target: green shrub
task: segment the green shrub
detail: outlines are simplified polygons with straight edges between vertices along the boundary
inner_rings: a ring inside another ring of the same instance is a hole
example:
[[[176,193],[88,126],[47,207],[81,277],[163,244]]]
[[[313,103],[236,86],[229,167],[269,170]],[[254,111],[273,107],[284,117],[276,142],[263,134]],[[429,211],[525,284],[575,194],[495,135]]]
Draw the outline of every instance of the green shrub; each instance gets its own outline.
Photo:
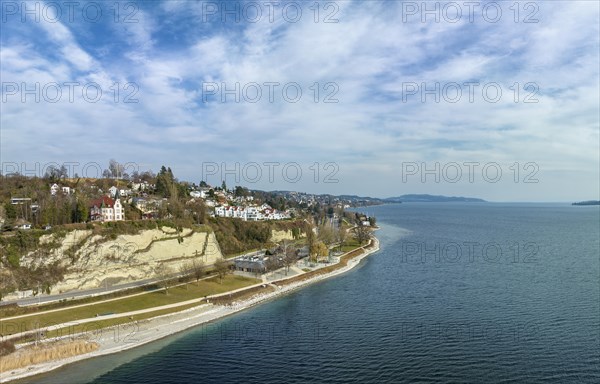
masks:
[[[272,230],[293,230],[296,228],[299,235],[302,222],[290,221],[262,222],[243,221],[239,219],[227,218],[214,218],[210,220],[210,224],[216,236],[222,251],[225,255],[230,255],[265,246],[270,239]]]
[[[13,248],[9,248],[7,251],[7,260],[11,267],[14,268],[18,268],[20,265],[20,256],[18,252]]]

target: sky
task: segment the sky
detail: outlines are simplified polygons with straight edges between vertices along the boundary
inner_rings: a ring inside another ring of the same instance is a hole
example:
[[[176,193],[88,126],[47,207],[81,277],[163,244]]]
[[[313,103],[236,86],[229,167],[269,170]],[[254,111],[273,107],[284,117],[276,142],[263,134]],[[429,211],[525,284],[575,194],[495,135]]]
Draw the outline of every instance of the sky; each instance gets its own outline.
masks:
[[[0,73],[1,77],[0,158],[3,173],[42,175],[49,164],[67,164],[72,174],[93,177],[113,159],[141,172],[169,165],[180,180],[244,186],[252,189],[281,190],[383,197],[422,193],[478,197],[493,201],[572,201],[600,199],[600,170],[599,3],[595,1],[484,2],[318,1],[119,1],[27,2],[1,0]]]

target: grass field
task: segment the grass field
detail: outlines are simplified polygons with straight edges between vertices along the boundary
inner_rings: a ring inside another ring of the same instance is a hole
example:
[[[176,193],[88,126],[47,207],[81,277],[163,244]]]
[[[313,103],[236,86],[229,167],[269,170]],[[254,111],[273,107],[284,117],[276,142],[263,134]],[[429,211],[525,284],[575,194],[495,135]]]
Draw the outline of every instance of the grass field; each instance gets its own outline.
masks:
[[[196,283],[194,282],[181,286],[170,288],[167,295],[162,291],[152,292],[134,297],[120,299],[106,303],[93,304],[80,308],[69,308],[44,315],[33,315],[15,320],[22,328],[11,333],[36,328],[91,317],[98,313],[122,313],[172,304],[215,294],[223,293],[252,285],[260,282],[259,280],[240,276],[229,275],[224,278],[222,285],[216,277]],[[202,303],[192,303],[135,315],[103,320],[100,315],[97,321],[64,327],[56,330],[45,332],[42,337],[43,339],[84,333],[83,337],[93,340],[103,335],[115,333],[115,337],[126,338],[134,335],[137,327],[134,322],[181,311],[200,305]],[[249,291],[241,292],[211,301],[219,304],[223,304],[247,298],[259,292],[263,293],[273,290],[271,286],[254,288]],[[359,245],[355,240],[351,240],[343,247],[349,251],[356,250],[346,257],[353,257]],[[33,334],[18,340],[19,344],[36,340],[40,335]],[[326,268],[327,269],[336,269],[339,265]],[[6,326],[2,324],[3,331]]]
[[[153,311],[136,315],[110,319],[91,322],[72,326],[65,327],[43,333],[43,336],[34,334],[29,335],[18,340],[18,343],[34,342],[38,338],[42,340],[57,337],[63,337],[83,333],[82,337],[94,340],[103,335],[110,334],[122,340],[127,339],[133,336],[137,330],[137,326],[130,323],[181,311],[201,305],[198,303],[194,303],[161,310]],[[124,326],[107,330],[106,328],[118,326],[122,325]]]
[[[345,240],[344,244],[341,248],[341,251],[344,252],[348,252],[353,250],[361,246],[361,245],[356,239],[352,238],[349,238]],[[335,248],[336,250],[339,248]]]
[[[235,275],[226,275],[221,284],[217,278],[203,280],[197,283],[193,282],[180,286],[169,288],[167,295],[162,291],[156,291],[133,297],[128,297],[104,303],[98,303],[76,308],[66,308],[62,310],[45,314],[34,314],[14,320],[0,321],[0,333],[8,335],[76,320],[94,317],[98,314],[112,313],[116,314],[145,309],[176,303],[234,290],[252,285],[260,282],[259,280]],[[170,309],[166,311],[172,312],[176,309]],[[179,306],[176,310],[183,310]]]

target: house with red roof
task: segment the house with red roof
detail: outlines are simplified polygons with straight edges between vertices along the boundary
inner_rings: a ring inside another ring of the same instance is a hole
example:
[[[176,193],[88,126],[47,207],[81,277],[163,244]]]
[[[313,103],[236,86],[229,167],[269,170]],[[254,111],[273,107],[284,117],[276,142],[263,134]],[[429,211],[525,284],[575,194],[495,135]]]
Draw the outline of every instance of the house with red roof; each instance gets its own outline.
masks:
[[[90,221],[120,221],[125,220],[125,216],[123,207],[119,199],[113,199],[107,196],[103,196],[95,200],[90,203]]]

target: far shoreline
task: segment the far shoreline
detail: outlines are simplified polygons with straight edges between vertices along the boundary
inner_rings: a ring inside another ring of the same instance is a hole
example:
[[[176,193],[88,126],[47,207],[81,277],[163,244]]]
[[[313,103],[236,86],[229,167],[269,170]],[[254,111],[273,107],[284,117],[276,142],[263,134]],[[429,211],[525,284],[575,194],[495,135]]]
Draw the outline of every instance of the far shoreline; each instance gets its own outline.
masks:
[[[332,265],[333,270],[323,273],[316,273],[312,276],[296,281],[301,275],[289,277],[271,282],[269,285],[275,286],[278,290],[253,296],[247,299],[243,299],[230,305],[216,304],[204,304],[184,310],[140,321],[139,324],[145,327],[136,334],[137,340],[128,343],[111,341],[111,335],[94,341],[100,344],[98,349],[89,353],[29,366],[8,372],[0,373],[0,384],[16,380],[42,375],[75,362],[117,353],[139,347],[177,334],[203,324],[211,323],[261,304],[281,297],[310,285],[344,274],[359,265],[364,258],[380,250],[379,240],[373,234],[368,244],[341,255],[338,263]],[[210,297],[211,300],[229,296],[229,292]],[[70,335],[71,340],[83,336],[83,334]],[[49,341],[65,340],[63,336]],[[351,255],[359,250],[363,251],[359,254],[352,257]],[[252,290],[253,286],[239,292]],[[347,260],[342,258],[349,256]]]

